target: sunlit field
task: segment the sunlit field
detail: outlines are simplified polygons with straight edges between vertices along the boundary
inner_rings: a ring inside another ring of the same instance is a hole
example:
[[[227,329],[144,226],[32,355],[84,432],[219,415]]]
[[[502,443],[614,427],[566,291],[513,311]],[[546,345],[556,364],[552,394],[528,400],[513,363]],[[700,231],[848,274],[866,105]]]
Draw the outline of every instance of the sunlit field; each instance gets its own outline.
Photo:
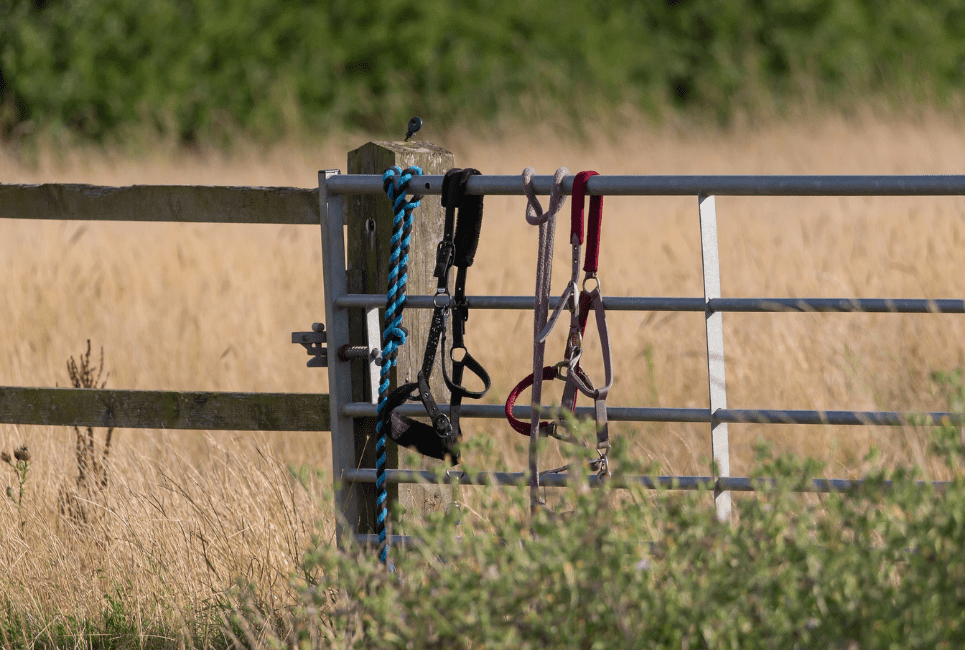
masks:
[[[83,353],[90,338],[96,357],[103,346],[110,388],[239,391],[326,392],[326,371],[306,368],[304,350],[290,344],[290,333],[324,320],[319,228],[303,226],[247,226],[10,221],[0,224],[0,264],[6,300],[0,330],[0,385],[69,386],[66,361]],[[83,615],[103,610],[104,595],[128,584],[146,621],[210,609],[238,575],[286,599],[288,580],[314,533],[331,540],[333,527],[327,477],[305,470],[299,482],[288,468],[331,469],[328,434],[115,430],[107,490],[86,496],[91,514],[86,523],[61,513],[61,495],[77,483],[73,429],[0,425],[0,451],[28,444],[32,458],[21,507],[6,499],[0,507],[0,592],[25,611]],[[724,297],[961,298],[965,291],[965,206],[961,198],[717,198]],[[616,174],[956,174],[965,171],[965,132],[957,121],[932,114],[901,120],[862,116],[740,127],[724,132],[636,124],[572,139],[547,130],[476,139],[460,132],[439,137],[426,127],[420,135],[454,151],[456,164],[491,174],[519,174],[526,165],[549,175],[559,166]],[[723,320],[730,408],[945,410],[948,405],[928,375],[965,366],[965,321],[960,315],[726,314]],[[184,184],[314,186],[319,168],[345,168],[346,152],[367,139],[344,136],[314,145],[291,143],[264,150],[239,145],[231,155],[179,152],[169,148],[127,157],[96,151],[43,151],[27,166],[0,151],[0,183]],[[702,296],[697,198],[610,197],[605,202],[600,276],[606,296]],[[615,376],[611,406],[706,407],[708,395],[703,314],[613,312],[609,317]],[[731,471],[736,476],[749,472],[756,440],[825,460],[831,477],[858,477],[870,448],[879,448],[885,465],[922,464],[938,479],[943,468],[926,466],[924,432],[916,429],[730,425]],[[487,197],[480,249],[468,280],[470,294],[532,294],[538,231],[525,223],[522,197]],[[512,386],[531,370],[532,313],[480,311],[469,320],[467,347],[494,375],[488,402],[501,403]],[[709,426],[696,424],[613,423],[610,436],[632,439],[634,453],[673,474],[709,474]],[[525,470],[525,440],[500,421],[475,421],[465,427],[469,439],[490,438],[501,453],[484,461],[512,471]],[[562,291],[569,269],[566,220],[558,225],[553,291]],[[603,377],[593,334],[584,363],[592,377]],[[563,357],[563,332],[557,331],[547,344],[547,361]],[[13,472],[0,465],[0,488],[17,483]],[[561,455],[550,444],[546,464]],[[546,402],[559,395],[547,384]]]

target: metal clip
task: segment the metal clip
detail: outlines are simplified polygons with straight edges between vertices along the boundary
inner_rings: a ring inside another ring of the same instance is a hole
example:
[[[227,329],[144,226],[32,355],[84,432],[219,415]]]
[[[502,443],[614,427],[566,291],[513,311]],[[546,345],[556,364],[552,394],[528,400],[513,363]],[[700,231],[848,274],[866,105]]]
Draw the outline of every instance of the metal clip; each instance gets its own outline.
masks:
[[[442,287],[438,288],[433,296],[432,304],[435,309],[442,309],[446,314],[450,310],[452,303],[451,296],[447,287]]]
[[[327,339],[325,328],[323,323],[313,323],[311,332],[292,332],[292,344],[301,344],[307,351],[308,355],[312,357],[307,363],[307,367],[328,367],[328,353],[327,349],[324,345]]]
[[[608,463],[608,456],[606,452],[599,452],[599,458],[590,462],[590,468],[596,472],[598,479],[601,483],[612,475]]]

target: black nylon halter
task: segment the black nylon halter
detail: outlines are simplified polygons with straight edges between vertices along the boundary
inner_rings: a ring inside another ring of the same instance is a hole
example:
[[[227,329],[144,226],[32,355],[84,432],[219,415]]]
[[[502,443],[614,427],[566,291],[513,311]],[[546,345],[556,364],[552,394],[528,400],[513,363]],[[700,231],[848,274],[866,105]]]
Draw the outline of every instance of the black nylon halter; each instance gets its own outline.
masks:
[[[425,456],[440,459],[450,458],[453,465],[459,462],[458,441],[460,437],[459,418],[462,400],[466,398],[478,399],[485,395],[491,385],[488,373],[467,351],[464,344],[465,326],[469,314],[465,288],[467,270],[473,263],[480,235],[483,209],[483,197],[466,194],[466,187],[469,177],[481,174],[477,169],[453,169],[447,171],[443,182],[442,201],[446,211],[443,239],[438,244],[434,276],[438,279],[432,319],[422,365],[417,381],[400,386],[391,393],[382,414],[382,427],[397,444],[414,449]],[[445,356],[447,322],[451,316],[452,324],[452,346],[449,353],[452,365],[451,376],[447,371],[444,357],[441,365],[445,382],[451,393],[449,417],[441,411],[428,385],[440,345]],[[417,399],[421,401],[431,421],[431,425],[397,414],[395,409],[407,401]],[[461,385],[467,369],[484,383],[482,391],[472,391]],[[454,291],[450,297],[448,288],[449,272],[454,265],[457,269]],[[457,349],[463,351],[458,360],[454,353]]]

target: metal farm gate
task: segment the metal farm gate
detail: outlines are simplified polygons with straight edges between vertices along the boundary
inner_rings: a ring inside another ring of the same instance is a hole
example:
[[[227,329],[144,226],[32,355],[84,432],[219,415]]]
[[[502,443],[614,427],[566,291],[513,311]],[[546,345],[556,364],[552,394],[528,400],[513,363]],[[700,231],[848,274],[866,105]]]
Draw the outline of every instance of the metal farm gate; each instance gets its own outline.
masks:
[[[754,491],[755,483],[751,478],[730,476],[728,423],[755,423],[825,425],[938,425],[943,422],[963,423],[961,414],[938,412],[766,410],[728,409],[727,404],[722,317],[725,312],[846,312],[936,314],[965,314],[965,301],[958,299],[845,299],[727,298],[721,295],[715,196],[928,196],[965,194],[965,176],[599,176],[592,177],[587,184],[588,195],[627,196],[694,196],[700,225],[704,298],[604,297],[606,310],[673,311],[702,312],[705,316],[709,398],[707,408],[650,408],[622,406],[607,407],[609,421],[637,421],[706,423],[716,474],[703,476],[640,476],[628,478],[651,487],[658,485],[687,490],[713,487],[718,518],[730,519],[732,491]],[[365,309],[370,339],[366,353],[372,359],[379,346],[378,309],[384,306],[385,294],[357,294],[347,292],[344,228],[347,196],[383,193],[383,178],[378,175],[342,175],[335,169],[319,174],[328,347],[336,350],[349,343],[349,309]],[[353,418],[375,418],[376,403],[351,401],[351,378],[343,362],[331,361],[329,368],[334,474],[344,482],[336,498],[338,512],[344,513],[347,521],[356,521],[362,498],[355,485],[375,482],[375,469],[357,466]],[[524,195],[520,176],[471,176],[467,190],[472,195]],[[450,471],[441,479],[448,483],[526,485],[527,473],[488,472],[476,474]],[[534,296],[468,296],[470,309],[533,310]],[[387,483],[439,482],[436,472],[388,469]],[[462,417],[505,418],[501,405],[463,404]],[[441,195],[442,175],[417,176],[419,187],[412,190],[425,195]],[[810,488],[815,491],[846,490],[860,481],[837,479],[816,479]],[[409,295],[406,308],[433,309],[433,295]],[[553,176],[535,176],[532,184],[538,195],[550,195]],[[571,478],[565,474],[547,474],[540,481],[544,486],[562,486]],[[420,403],[400,406],[399,413],[412,416],[425,415]],[[513,414],[525,420],[530,415],[530,406],[516,406]],[[377,543],[376,535],[355,533],[360,542]],[[564,179],[563,194],[572,192],[573,176]],[[370,361],[369,382],[378,377],[378,366]],[[582,407],[576,413],[591,416],[591,407]],[[429,259],[416,260],[409,265],[430,264]],[[395,535],[392,543],[406,543],[406,539]]]

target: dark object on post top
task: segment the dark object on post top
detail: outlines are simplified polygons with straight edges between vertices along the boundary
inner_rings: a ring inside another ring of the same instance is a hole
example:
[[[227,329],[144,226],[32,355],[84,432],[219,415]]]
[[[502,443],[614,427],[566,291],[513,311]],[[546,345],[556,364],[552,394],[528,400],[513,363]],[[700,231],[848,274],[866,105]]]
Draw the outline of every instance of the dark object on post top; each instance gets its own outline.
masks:
[[[416,117],[412,117],[408,124],[407,133],[406,131],[405,141],[408,141],[411,137],[414,134],[420,129],[422,125],[422,121],[420,117],[414,116]]]

